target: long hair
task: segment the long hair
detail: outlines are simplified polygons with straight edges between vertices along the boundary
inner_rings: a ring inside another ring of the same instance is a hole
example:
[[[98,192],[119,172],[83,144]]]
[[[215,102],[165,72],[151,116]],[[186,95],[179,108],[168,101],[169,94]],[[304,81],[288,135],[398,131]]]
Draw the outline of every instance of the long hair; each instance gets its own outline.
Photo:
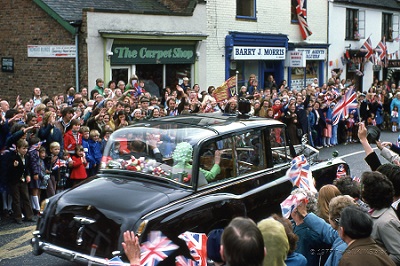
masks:
[[[341,193],[337,187],[333,185],[328,184],[320,188],[318,196],[318,204],[317,202],[318,210],[318,216],[325,220],[325,221],[329,223],[329,203],[331,199],[337,196],[341,195]]]

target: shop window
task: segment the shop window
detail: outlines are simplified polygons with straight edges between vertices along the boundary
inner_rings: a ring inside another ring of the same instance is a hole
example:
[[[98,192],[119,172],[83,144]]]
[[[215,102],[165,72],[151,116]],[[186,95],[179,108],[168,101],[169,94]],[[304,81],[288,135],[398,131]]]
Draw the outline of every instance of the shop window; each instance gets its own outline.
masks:
[[[393,41],[393,14],[389,13],[382,13],[382,38],[385,38],[386,41],[391,42]]]
[[[359,10],[357,9],[348,9],[350,8],[346,9],[346,40],[360,40],[359,25]]]
[[[256,1],[254,0],[236,0],[236,16],[239,18],[250,18],[255,19],[256,17]]]
[[[296,67],[291,68],[291,83],[290,87],[293,88],[301,89],[305,87],[309,84],[313,83],[314,78],[318,77],[318,61],[307,61],[306,64],[306,68]],[[305,78],[305,82],[304,84],[304,80]]]

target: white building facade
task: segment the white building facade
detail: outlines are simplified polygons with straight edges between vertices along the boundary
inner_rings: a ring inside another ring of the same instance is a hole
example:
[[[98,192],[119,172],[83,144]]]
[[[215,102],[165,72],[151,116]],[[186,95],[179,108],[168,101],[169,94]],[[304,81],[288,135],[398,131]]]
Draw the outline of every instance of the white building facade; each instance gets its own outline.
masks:
[[[266,88],[268,76],[273,75],[278,86],[285,79],[289,87],[296,88],[302,88],[316,77],[320,79],[320,83],[324,82],[327,72],[327,58],[328,44],[327,23],[328,5],[325,0],[320,3],[307,6],[307,21],[312,34],[304,40],[301,34],[295,10],[298,1],[273,1],[261,0],[255,1],[231,0],[227,1],[207,1],[207,84],[218,86],[225,80],[239,71],[239,85],[246,85],[250,74],[255,74],[258,79],[259,88]],[[305,67],[292,68],[285,64],[289,51],[303,51],[307,58]],[[307,0],[303,0],[306,6]]]
[[[397,1],[393,0],[377,1],[368,0],[340,1],[329,1],[329,41],[330,45],[329,50],[329,72],[333,71],[340,74],[340,79],[352,79],[359,91],[367,91],[376,78],[380,81],[387,80],[391,83],[399,84],[400,76],[400,71],[398,58],[399,42],[395,40],[399,35],[399,24],[400,6]],[[374,51],[375,59],[371,62],[365,58],[366,53],[362,46],[369,37],[374,50],[379,43],[385,39],[387,48],[387,58],[383,60],[380,59],[377,51]]]
[[[123,80],[128,81],[133,74],[147,81],[146,86],[154,87],[150,92],[156,94],[154,88],[161,90],[168,85],[180,83],[184,77],[190,78],[192,84],[198,81],[206,82],[206,46],[202,42],[207,38],[206,23],[206,4],[197,4],[191,15],[174,16],[154,14],[143,14],[124,12],[115,12],[96,10],[86,10],[87,20],[87,34],[86,41],[88,52],[88,80],[89,88],[93,87],[97,78],[103,78],[106,82],[106,88],[108,80]],[[203,82],[201,85],[206,86]]]

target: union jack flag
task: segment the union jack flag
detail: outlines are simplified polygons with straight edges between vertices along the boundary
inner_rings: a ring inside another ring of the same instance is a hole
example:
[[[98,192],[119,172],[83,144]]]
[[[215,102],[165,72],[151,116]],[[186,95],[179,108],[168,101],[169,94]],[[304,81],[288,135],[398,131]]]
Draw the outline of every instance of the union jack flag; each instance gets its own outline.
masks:
[[[290,195],[280,204],[282,212],[282,216],[285,218],[289,218],[292,212],[302,201],[306,201],[307,203],[307,197],[305,193],[296,193],[298,194]]]
[[[179,234],[179,238],[185,241],[189,249],[190,253],[192,257],[196,262],[196,266],[207,266],[207,247],[206,249],[207,238],[206,234],[199,233],[185,232],[180,235]]]
[[[386,65],[388,60],[387,59],[387,48],[385,40],[385,38],[383,38],[383,40],[379,42],[376,48],[375,49],[378,54],[380,61],[385,63],[384,64]]]
[[[367,38],[367,39],[362,46],[361,45],[360,51],[368,53],[365,56],[366,59],[368,60],[372,63],[374,63],[372,54],[373,55],[375,53],[373,47],[372,48],[372,43],[370,39],[370,37]]]
[[[352,89],[342,96],[342,97],[339,101],[334,108],[332,113],[333,121],[333,125],[335,125],[338,123],[341,116],[345,118],[347,118],[350,113],[349,109],[351,108],[353,109],[358,107],[358,105],[356,101],[357,96],[355,91]]]
[[[157,265],[161,261],[168,257],[172,252],[179,247],[176,245],[159,231],[151,231],[148,236],[148,241],[142,244],[141,249],[141,261],[140,265],[145,266],[150,266]]]
[[[345,177],[347,174],[346,170],[343,164],[340,164],[337,169],[336,178],[339,179]]]
[[[311,30],[309,28],[307,21],[307,0],[297,0],[298,5],[296,7],[296,11],[299,25],[301,34],[304,40],[312,34]]]
[[[52,170],[56,170],[62,167],[66,167],[66,163],[65,160],[63,160],[57,159],[56,162],[55,162],[53,167]]]
[[[187,257],[181,256],[177,256],[176,259],[176,264],[174,265],[179,266],[195,266],[199,265],[198,263],[190,259],[185,258]]]
[[[30,146],[29,151],[32,151],[37,149],[41,147],[42,144],[46,142],[46,140],[42,140],[44,141],[39,141],[38,143],[31,145],[31,148]]]
[[[294,187],[295,186],[309,190],[313,192],[317,192],[317,191],[314,186],[312,178],[312,173],[310,169],[310,165],[309,165],[305,156],[301,155],[296,157],[292,160],[290,169],[289,169],[287,174],[289,178],[289,179],[292,183]]]

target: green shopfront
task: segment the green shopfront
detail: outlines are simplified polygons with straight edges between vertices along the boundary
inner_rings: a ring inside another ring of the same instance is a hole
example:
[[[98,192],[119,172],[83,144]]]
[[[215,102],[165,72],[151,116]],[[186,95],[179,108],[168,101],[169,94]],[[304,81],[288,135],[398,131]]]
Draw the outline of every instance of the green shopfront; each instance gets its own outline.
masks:
[[[139,79],[145,81],[145,89],[152,94],[161,96],[162,89],[168,86],[174,89],[177,84],[181,84],[184,77],[188,77],[192,86],[195,83],[198,71],[198,54],[197,50],[199,46],[200,40],[194,41],[181,40],[177,41],[149,40],[145,42],[119,39],[113,40],[107,39],[106,50],[108,68],[106,64],[106,73],[110,73],[110,80],[118,81],[123,80],[126,84],[134,73]]]

